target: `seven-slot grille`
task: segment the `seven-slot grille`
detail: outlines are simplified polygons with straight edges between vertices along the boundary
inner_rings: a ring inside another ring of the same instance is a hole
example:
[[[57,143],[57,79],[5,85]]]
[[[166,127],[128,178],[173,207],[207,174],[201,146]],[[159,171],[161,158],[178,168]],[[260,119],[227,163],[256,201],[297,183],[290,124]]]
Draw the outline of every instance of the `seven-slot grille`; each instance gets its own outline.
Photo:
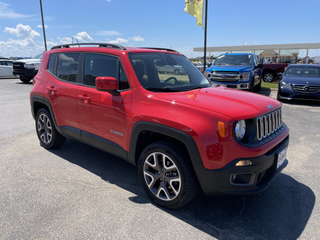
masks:
[[[256,119],[257,133],[257,138],[259,141],[266,138],[271,135],[277,131],[283,126],[282,117],[282,113],[281,108],[278,109],[265,115],[261,116]]]

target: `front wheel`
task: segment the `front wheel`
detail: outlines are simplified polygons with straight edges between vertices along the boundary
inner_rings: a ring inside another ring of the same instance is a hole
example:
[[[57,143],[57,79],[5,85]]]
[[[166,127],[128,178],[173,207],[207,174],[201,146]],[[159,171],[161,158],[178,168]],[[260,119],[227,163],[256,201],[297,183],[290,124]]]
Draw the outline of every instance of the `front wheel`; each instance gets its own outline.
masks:
[[[148,145],[143,151],[140,156],[138,164],[138,168],[140,180],[148,196],[157,204],[168,209],[177,209],[182,207],[192,200],[197,193],[198,189],[197,182],[193,170],[190,165],[189,158],[176,144],[170,141],[160,141]]]
[[[64,143],[65,139],[65,137],[60,134],[56,129],[53,122],[52,118],[49,112],[45,109],[41,109],[37,112],[36,119],[36,127],[37,135],[39,139],[41,146],[48,149],[57,147]]]
[[[33,79],[27,78],[20,78],[20,80],[24,83],[28,83]]]

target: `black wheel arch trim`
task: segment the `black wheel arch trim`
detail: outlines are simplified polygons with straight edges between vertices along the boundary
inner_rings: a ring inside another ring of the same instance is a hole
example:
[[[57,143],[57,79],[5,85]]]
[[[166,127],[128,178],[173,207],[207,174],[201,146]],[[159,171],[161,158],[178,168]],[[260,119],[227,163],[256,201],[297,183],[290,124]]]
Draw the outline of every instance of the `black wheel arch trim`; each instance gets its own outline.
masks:
[[[64,126],[59,126],[56,121],[54,112],[53,111],[50,101],[46,98],[41,96],[36,95],[32,95],[34,96],[31,96],[31,109],[34,120],[36,116],[36,112],[34,108],[37,102],[47,107],[48,111],[49,111],[55,126],[58,132],[64,136],[75,139],[79,141],[83,141],[81,139],[81,134],[80,136],[81,131],[80,129],[72,128],[74,127]]]
[[[207,170],[204,167],[198,148],[193,138],[187,133],[177,129],[167,126],[155,123],[140,121],[135,124],[132,130],[130,141],[129,151],[128,156],[128,161],[136,166],[137,154],[136,152],[137,148],[137,143],[140,133],[144,131],[148,131],[158,133],[169,137],[177,140],[184,144],[187,150],[194,170],[201,187],[201,185],[207,180],[201,177],[202,173]]]

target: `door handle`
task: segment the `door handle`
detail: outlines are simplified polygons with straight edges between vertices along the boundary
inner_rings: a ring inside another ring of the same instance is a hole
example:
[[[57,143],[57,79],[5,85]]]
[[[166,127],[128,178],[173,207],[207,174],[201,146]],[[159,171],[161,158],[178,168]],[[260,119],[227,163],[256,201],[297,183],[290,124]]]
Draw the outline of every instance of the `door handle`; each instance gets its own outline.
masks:
[[[89,103],[91,98],[89,97],[85,94],[86,95],[78,95],[78,97],[81,101],[82,99],[85,104]]]
[[[54,86],[50,86],[52,87],[47,87],[47,88],[49,95],[50,95],[54,96],[56,92],[56,88],[55,90]]]

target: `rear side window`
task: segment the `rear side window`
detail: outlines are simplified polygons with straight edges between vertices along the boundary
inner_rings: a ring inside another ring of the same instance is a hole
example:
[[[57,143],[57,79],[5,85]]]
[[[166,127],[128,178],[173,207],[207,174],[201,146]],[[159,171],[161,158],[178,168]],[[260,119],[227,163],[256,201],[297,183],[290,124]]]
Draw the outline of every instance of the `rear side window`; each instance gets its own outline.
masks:
[[[91,53],[87,53],[85,56],[84,85],[95,86],[95,81],[96,77],[113,77],[117,79],[119,84],[119,90],[129,89],[128,81],[120,61],[118,57],[107,55]]]
[[[50,73],[54,74],[54,66],[57,54],[51,54],[49,58],[47,69]]]
[[[81,54],[77,53],[59,53],[58,58],[57,71],[56,75],[59,79],[72,82],[76,82],[78,71],[79,55]]]

